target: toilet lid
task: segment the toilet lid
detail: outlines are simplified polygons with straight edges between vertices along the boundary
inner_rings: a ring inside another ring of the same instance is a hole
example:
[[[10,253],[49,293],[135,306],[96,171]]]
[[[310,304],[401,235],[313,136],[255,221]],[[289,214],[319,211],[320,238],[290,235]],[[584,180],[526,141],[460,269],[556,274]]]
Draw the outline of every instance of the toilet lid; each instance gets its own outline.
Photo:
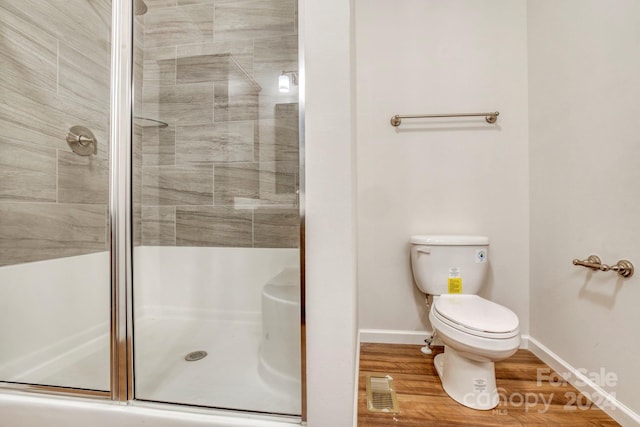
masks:
[[[484,299],[476,295],[442,295],[435,301],[434,308],[441,316],[453,322],[472,330],[493,333],[504,333],[517,330],[519,326],[519,321],[517,315],[507,308],[500,305]]]

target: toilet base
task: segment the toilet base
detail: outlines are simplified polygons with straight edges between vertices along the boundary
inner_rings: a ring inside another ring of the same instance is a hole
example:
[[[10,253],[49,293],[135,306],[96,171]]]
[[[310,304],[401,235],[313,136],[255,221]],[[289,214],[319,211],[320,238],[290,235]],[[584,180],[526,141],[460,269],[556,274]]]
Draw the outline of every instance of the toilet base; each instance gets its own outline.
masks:
[[[494,363],[477,361],[466,358],[450,347],[445,345],[445,352],[434,357],[434,365],[446,393],[452,398],[463,405],[473,409],[486,410],[495,408],[500,403],[496,385]]]

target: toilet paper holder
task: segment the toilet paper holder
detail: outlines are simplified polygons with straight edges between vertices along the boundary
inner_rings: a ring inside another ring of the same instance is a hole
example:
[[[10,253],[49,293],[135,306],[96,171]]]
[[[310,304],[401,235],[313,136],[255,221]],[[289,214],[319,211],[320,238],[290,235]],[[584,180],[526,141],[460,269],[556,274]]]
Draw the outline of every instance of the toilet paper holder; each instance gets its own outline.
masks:
[[[621,277],[627,278],[632,276],[634,272],[634,266],[630,261],[626,260],[619,260],[615,265],[611,265],[603,264],[598,256],[594,255],[590,255],[586,260],[573,259],[573,265],[581,266],[589,268],[593,270],[606,271],[614,271],[618,273]]]

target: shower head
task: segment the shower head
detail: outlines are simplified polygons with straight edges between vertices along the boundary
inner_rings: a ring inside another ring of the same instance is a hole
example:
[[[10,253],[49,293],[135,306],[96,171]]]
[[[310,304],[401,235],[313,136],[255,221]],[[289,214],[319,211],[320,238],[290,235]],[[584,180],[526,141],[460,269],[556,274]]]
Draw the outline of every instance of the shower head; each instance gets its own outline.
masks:
[[[147,11],[148,10],[147,6],[143,0],[134,0],[134,11],[135,15],[144,15]]]

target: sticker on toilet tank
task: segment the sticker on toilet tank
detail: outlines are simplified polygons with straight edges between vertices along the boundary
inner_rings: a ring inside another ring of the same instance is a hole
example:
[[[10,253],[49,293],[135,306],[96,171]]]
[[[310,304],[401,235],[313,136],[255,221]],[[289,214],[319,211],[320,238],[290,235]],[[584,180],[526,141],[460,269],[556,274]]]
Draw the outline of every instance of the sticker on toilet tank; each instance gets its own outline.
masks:
[[[487,254],[486,250],[480,249],[478,250],[476,250],[475,262],[478,263],[485,263],[487,260]]]
[[[448,284],[448,294],[462,294],[462,281],[461,272],[459,267],[452,267],[449,269]]]

